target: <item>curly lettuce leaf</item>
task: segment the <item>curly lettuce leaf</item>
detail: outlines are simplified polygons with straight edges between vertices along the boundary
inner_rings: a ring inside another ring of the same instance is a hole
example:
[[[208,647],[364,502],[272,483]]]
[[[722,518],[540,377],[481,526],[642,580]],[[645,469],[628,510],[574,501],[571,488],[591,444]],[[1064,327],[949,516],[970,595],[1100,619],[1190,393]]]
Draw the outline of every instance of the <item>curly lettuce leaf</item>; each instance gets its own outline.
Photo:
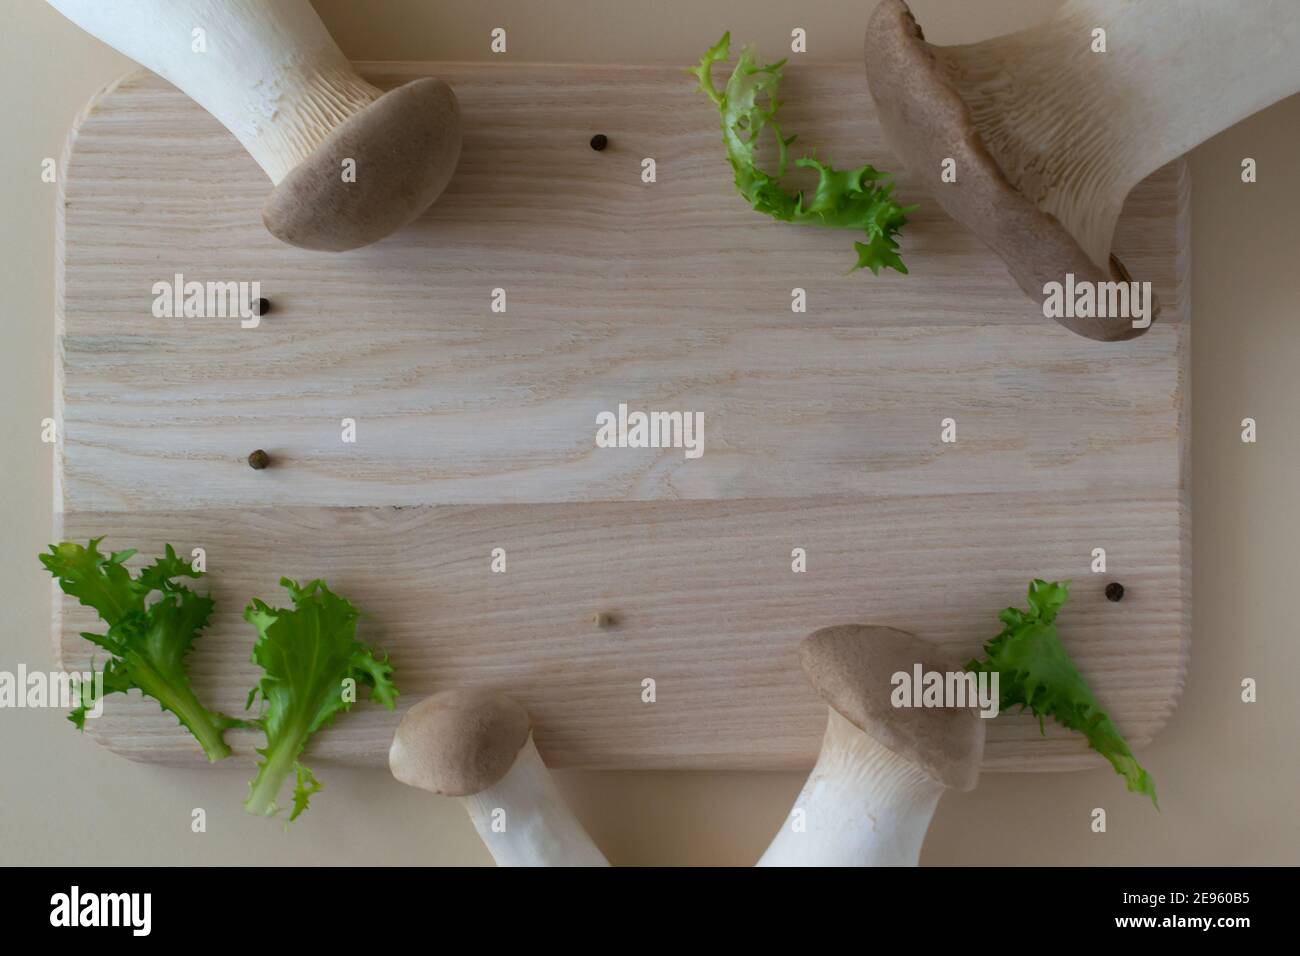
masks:
[[[868,165],[849,170],[839,170],[810,156],[796,160],[794,166],[815,170],[820,178],[811,195],[787,190],[781,183],[788,166],[788,150],[797,137],[785,136],[776,118],[780,105],[777,94],[786,60],[764,65],[759,63],[753,46],[742,47],[731,76],[722,91],[715,86],[711,73],[712,65],[729,59],[730,33],[726,33],[689,72],[699,80],[699,87],[718,108],[728,160],[734,170],[736,187],[755,210],[784,222],[864,231],[866,240],[854,243],[858,258],[851,271],[866,268],[878,275],[886,266],[904,274],[908,271],[897,251],[900,246],[895,238],[916,206],[904,207],[894,201],[888,175]],[[771,130],[779,153],[775,174],[760,168],[758,154],[760,139],[765,130]]]
[[[103,672],[103,696],[137,689],[177,717],[199,742],[209,760],[214,762],[230,755],[223,731],[247,724],[202,706],[191,687],[185,657],[210,618],[213,602],[176,580],[202,577],[167,544],[166,553],[133,578],[124,564],[136,551],[99,552],[100,537],[83,547],[70,541],[50,546],[49,553],[39,555],[41,563],[55,576],[64,592],[96,611],[108,627],[106,634],[85,633],[81,636],[109,653]],[[87,711],[95,705],[94,685],[79,686],[79,704],[68,718],[83,731]],[[149,597],[156,592],[159,597],[150,603]]]
[[[255,598],[243,616],[258,631],[252,659],[265,673],[248,697],[249,708],[260,694],[266,708],[258,721],[268,739],[245,805],[249,813],[270,816],[278,812],[277,798],[287,778],[294,776],[290,822],[307,809],[310,797],[322,787],[299,758],[313,733],[330,723],[339,712],[350,709],[351,699],[345,680],[370,687],[370,698],[393,710],[398,692],[391,679],[392,667],[355,638],[358,611],[348,600],[335,594],[319,579],[302,586],[285,577],[279,582],[290,594],[292,609],[273,608]]]
[[[1154,781],[1139,764],[1121,734],[1103,710],[1070,659],[1057,634],[1054,619],[1068,599],[1068,584],[1033,580],[1028,589],[1029,611],[1007,608],[999,616],[1005,628],[984,646],[985,659],[967,662],[967,671],[999,673],[1000,707],[1028,709],[1039,719],[1041,729],[1046,716],[1066,727],[1084,734],[1091,748],[1107,759],[1125,780],[1129,791],[1145,794],[1158,806]]]

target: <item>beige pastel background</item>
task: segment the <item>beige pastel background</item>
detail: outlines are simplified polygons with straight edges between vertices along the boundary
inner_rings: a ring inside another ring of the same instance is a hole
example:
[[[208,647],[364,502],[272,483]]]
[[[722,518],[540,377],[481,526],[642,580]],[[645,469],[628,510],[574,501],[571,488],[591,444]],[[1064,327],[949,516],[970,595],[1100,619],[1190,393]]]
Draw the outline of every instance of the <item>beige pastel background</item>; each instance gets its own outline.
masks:
[[[1194,629],[1192,659],[1184,700],[1164,733],[1142,756],[1161,787],[1162,813],[1127,793],[1108,769],[1076,774],[986,775],[975,792],[945,796],[925,844],[925,864],[1300,864],[1297,672],[1300,652],[1293,612],[1300,516],[1296,493],[1300,350],[1300,97],[1243,122],[1193,153],[1193,371]],[[0,710],[0,863],[227,864],[324,863],[480,864],[491,862],[459,806],[403,787],[381,772],[323,766],[325,791],[292,830],[241,813],[247,774],[234,769],[178,770],[130,763],[79,737],[56,710]],[[0,329],[0,671],[51,666],[50,582],[35,560],[51,529],[51,449],[39,442],[40,421],[52,408],[55,187],[40,182],[41,159],[59,156],[71,119],[94,92],[133,66],[67,22],[41,0],[4,0],[0,14],[0,281],[4,310]],[[511,58],[541,62],[686,63],[727,28],[776,54],[796,25],[809,31],[809,61],[857,61],[871,1],[803,0],[316,0],[316,7],[346,53],[356,59],[486,60],[490,28],[508,27]],[[562,789],[609,858],[617,864],[750,864],[780,825],[802,781],[790,773],[559,773]],[[930,39],[943,43],[975,40],[1027,24],[1049,13],[1056,0],[913,0]],[[1243,156],[1257,158],[1260,182],[1244,187],[1237,172]],[[1258,445],[1238,441],[1238,422],[1247,415],[1259,420]],[[1239,682],[1248,675],[1259,680],[1259,703],[1240,703]],[[1090,833],[1089,810],[1108,808],[1109,833]],[[190,832],[190,811],[207,809],[207,834]]]

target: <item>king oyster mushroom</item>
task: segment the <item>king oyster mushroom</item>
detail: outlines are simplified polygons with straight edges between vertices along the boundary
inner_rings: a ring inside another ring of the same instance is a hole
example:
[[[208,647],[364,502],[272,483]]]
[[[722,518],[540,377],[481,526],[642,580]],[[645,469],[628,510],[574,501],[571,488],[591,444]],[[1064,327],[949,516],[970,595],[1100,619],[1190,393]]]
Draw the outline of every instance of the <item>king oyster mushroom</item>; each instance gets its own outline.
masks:
[[[478,690],[450,690],[433,695],[413,707],[400,722],[389,752],[390,769],[397,780],[439,795],[459,797],[492,856],[500,866],[604,866],[608,863],[566,805],[533,742],[529,715],[520,705],[500,693]]]
[[[457,100],[447,84],[432,78],[419,79],[385,93],[356,74],[307,0],[47,0],[74,23],[171,82],[207,110],[235,136],[276,186],[262,209],[266,228],[285,243],[313,250],[343,251],[371,244],[413,221],[438,198],[452,177],[461,150],[461,125]],[[203,50],[194,49],[193,31],[203,31]],[[345,160],[354,163],[355,177],[345,175]]]
[[[887,627],[846,625],[823,628],[803,639],[799,654],[805,675],[828,706],[828,721],[820,754],[788,818],[759,861],[760,866],[916,866],[929,822],[944,791],[973,789],[977,781],[984,743],[984,722],[972,708],[894,707],[891,701],[894,673],[912,673],[918,663],[925,671],[958,672],[961,667],[912,634]]]
[[[869,22],[864,45],[868,83],[887,139],[913,175],[929,185],[940,206],[997,251],[1026,295],[1042,302],[1047,284],[1064,282],[1067,274],[1089,283],[1129,282],[1129,272],[1111,251],[1116,222],[1129,192],[1148,175],[1228,127],[1300,89],[1300,2],[1275,0],[1066,0],[1047,20],[1028,29],[968,45],[930,45],[904,0],[881,0]],[[1127,340],[1146,330],[1128,317],[1066,317],[1057,320],[1077,333],[1098,340]],[[940,181],[944,160],[956,160],[956,182]],[[1106,52],[1094,52],[1094,30],[1105,30]]]

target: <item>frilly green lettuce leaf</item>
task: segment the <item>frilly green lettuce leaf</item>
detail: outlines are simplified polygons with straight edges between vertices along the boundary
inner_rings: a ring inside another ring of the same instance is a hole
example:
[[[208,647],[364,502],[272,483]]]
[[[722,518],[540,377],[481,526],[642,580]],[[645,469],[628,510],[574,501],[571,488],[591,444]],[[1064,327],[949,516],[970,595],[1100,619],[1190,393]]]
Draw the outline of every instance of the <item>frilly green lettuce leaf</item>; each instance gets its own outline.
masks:
[[[268,739],[245,805],[249,812],[268,816],[276,814],[278,794],[291,773],[295,777],[290,821],[308,808],[309,798],[322,787],[299,758],[312,735],[352,705],[345,692],[345,680],[370,688],[370,698],[393,710],[398,692],[391,679],[392,667],[356,639],[357,608],[316,579],[302,586],[285,577],[279,583],[288,590],[293,606],[289,609],[274,608],[254,598],[244,615],[258,633],[252,659],[265,673],[248,698],[250,708],[259,695],[264,703],[264,712],[258,720]]]
[[[866,241],[854,243],[858,259],[850,271],[866,268],[877,274],[886,266],[904,274],[908,271],[898,253],[897,234],[907,222],[907,215],[917,207],[904,207],[894,201],[888,175],[868,165],[841,171],[810,156],[796,160],[795,166],[817,171],[818,183],[811,195],[787,190],[781,183],[788,166],[788,150],[797,137],[785,135],[776,117],[781,104],[777,97],[785,60],[765,65],[759,63],[753,46],[741,49],[734,70],[722,91],[712,82],[711,67],[729,58],[730,34],[726,33],[689,72],[699,80],[699,87],[719,109],[727,156],[734,173],[736,187],[754,209],[783,222],[863,231]],[[760,168],[758,153],[763,132],[770,131],[778,151],[777,169],[773,173]]]
[[[1005,628],[984,646],[985,659],[968,661],[967,671],[999,673],[1000,708],[1029,709],[1041,722],[1049,716],[1065,727],[1084,734],[1091,748],[1107,759],[1125,780],[1129,791],[1145,794],[1158,806],[1154,781],[1142,767],[1073,664],[1059,638],[1053,621],[1068,598],[1068,584],[1033,580],[1028,591],[1029,611],[1007,608],[999,616]]]
[[[55,576],[64,592],[96,611],[109,628],[105,634],[83,633],[83,637],[110,654],[102,670],[104,695],[138,689],[176,717],[196,738],[211,762],[231,755],[224,739],[224,730],[248,724],[203,707],[192,689],[186,667],[187,654],[209,620],[213,606],[211,599],[197,594],[175,579],[202,577],[167,544],[166,553],[133,578],[124,564],[136,551],[98,552],[100,538],[91,540],[86,547],[70,542],[50,546],[49,553],[38,556],[42,564]],[[78,687],[80,702],[68,718],[83,731],[86,713],[95,703],[93,684]]]

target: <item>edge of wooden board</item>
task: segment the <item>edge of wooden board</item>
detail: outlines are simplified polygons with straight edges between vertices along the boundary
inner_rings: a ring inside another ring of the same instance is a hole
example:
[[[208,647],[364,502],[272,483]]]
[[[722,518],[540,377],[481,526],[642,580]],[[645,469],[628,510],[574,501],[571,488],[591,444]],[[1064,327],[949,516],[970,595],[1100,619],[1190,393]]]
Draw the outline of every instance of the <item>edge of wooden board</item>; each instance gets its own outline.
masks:
[[[83,125],[103,100],[125,83],[151,71],[136,69],[123,74],[96,90],[73,118],[60,154],[59,173],[55,195],[54,301],[52,358],[53,364],[52,386],[54,391],[52,404],[56,433],[51,465],[52,481],[52,542],[62,541],[64,532],[64,431],[62,426],[65,416],[65,366],[63,345],[66,333],[66,219],[68,171],[73,153]],[[51,637],[57,668],[64,668],[60,639],[63,623],[64,596],[56,580],[51,580],[52,630]]]
[[[1178,350],[1181,381],[1179,522],[1180,526],[1182,609],[1180,668],[1169,709],[1149,736],[1134,739],[1135,749],[1141,749],[1165,727],[1181,698],[1185,680],[1192,622],[1191,573],[1190,446],[1190,281],[1190,170],[1185,160],[1180,160],[1177,275],[1178,297]],[[64,309],[64,186],[67,176],[60,177],[56,223],[55,378],[55,421],[63,421],[63,367],[61,345],[67,320]],[[985,770],[1046,771],[1085,769],[1106,765],[1101,758],[1088,752],[1063,754],[1046,751],[1030,765],[999,766],[1006,761],[994,760],[985,764]],[[358,64],[359,69],[370,73],[402,75],[432,72],[455,65],[439,63],[366,61]],[[64,171],[82,122],[105,96],[143,71],[133,71],[98,91],[74,121],[64,148]],[[63,532],[63,433],[60,427],[54,458],[54,530],[57,540]],[[54,638],[57,662],[62,666],[60,636],[64,622],[65,600],[56,584],[52,585]],[[236,761],[252,762],[248,735],[240,733]],[[111,749],[134,759],[141,759],[137,749],[120,747],[93,735]],[[182,764],[203,763],[200,758],[161,761]],[[663,767],[682,767],[680,760],[669,760]],[[334,759],[326,752],[318,758],[327,764]],[[520,64],[522,68],[544,67],[552,64]],[[807,769],[803,763],[785,769]]]
[[[1181,574],[1182,614],[1180,658],[1181,668],[1171,702],[1171,711],[1156,733],[1162,731],[1180,704],[1190,663],[1193,629],[1193,543],[1191,483],[1192,397],[1191,359],[1193,316],[1191,272],[1192,252],[1192,175],[1190,162],[1184,157],[1179,159],[1178,215],[1176,224],[1178,252],[1175,265],[1180,314],[1178,354],[1182,388],[1179,416],[1179,525],[1181,552]]]
[[[194,686],[212,708],[238,714],[257,671],[248,660],[253,637],[239,613],[253,596],[278,604],[277,576],[323,576],[362,607],[364,637],[390,654],[404,676],[398,714],[360,705],[316,744],[315,759],[379,766],[398,717],[411,702],[448,687],[496,687],[520,699],[537,721],[538,746],[558,767],[611,768],[807,769],[815,758],[826,710],[797,668],[797,643],[810,629],[861,620],[907,628],[961,660],[997,630],[997,608],[1022,601],[1025,582],[1037,572],[1076,583],[1061,636],[1136,748],[1152,740],[1172,714],[1183,680],[1182,595],[1172,588],[1181,549],[1173,499],[1070,499],[1002,494],[874,501],[751,499],[719,508],[710,502],[608,502],[583,505],[323,509],[317,508],[77,514],[68,527],[77,535],[127,532],[147,555],[169,542],[184,552],[200,541],[223,572],[207,581],[218,610],[190,662]],[[1098,764],[1082,738],[1049,724],[1045,740],[1032,717],[1012,714],[993,722],[986,754],[986,769],[1078,769]],[[87,729],[117,752],[158,763],[197,763],[193,741],[152,703],[131,695]],[[1130,590],[1121,606],[1104,599],[1104,578],[1072,572],[1092,537],[1092,518],[1102,509],[1115,517],[1111,561]],[[61,640],[66,664],[82,670],[94,652],[76,636],[94,616],[70,602]],[[789,541],[804,542],[823,567],[813,578],[788,574]],[[510,550],[510,580],[484,572],[493,543]],[[648,674],[659,679],[661,702],[651,709],[639,702],[639,681]],[[954,522],[982,546],[979,554],[946,544]],[[603,609],[619,623],[606,631],[590,622]]]

